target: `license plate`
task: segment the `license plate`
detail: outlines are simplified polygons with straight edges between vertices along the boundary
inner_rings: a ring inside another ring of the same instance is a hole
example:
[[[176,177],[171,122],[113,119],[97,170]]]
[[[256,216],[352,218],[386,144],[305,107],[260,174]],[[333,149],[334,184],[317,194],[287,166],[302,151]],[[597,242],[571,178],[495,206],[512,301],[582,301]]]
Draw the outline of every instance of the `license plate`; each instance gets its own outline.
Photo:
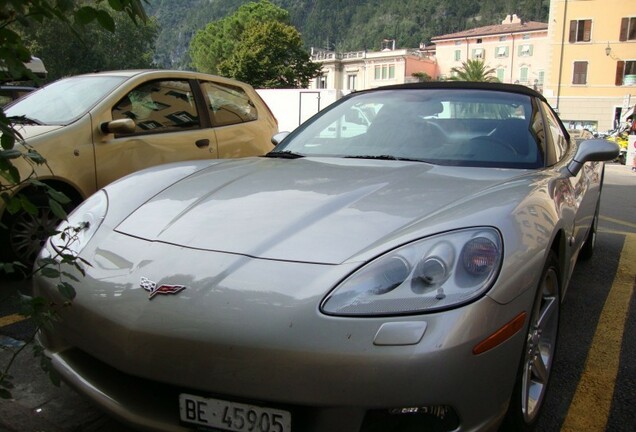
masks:
[[[180,394],[179,399],[181,421],[228,431],[243,432],[291,432],[291,414],[287,411],[209,398],[205,398],[187,394]]]

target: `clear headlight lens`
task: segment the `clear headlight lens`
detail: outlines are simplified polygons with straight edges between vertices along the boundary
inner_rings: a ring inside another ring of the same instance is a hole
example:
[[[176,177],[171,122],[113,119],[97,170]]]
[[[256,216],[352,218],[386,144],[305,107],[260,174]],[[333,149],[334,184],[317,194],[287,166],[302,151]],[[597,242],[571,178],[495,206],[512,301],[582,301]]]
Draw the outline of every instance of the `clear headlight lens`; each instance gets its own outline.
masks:
[[[429,312],[459,306],[478,297],[490,288],[498,273],[502,258],[502,242],[499,232],[492,228],[474,228],[442,234],[417,241],[392,251],[378,258],[361,268],[346,279],[323,300],[321,310],[326,314],[346,316],[396,315]]]
[[[108,201],[107,194],[103,191],[98,191],[81,204],[68,216],[67,220],[62,222],[56,229],[59,233],[51,237],[50,242],[57,252],[77,256],[95,233],[103,221],[107,211],[108,205]]]

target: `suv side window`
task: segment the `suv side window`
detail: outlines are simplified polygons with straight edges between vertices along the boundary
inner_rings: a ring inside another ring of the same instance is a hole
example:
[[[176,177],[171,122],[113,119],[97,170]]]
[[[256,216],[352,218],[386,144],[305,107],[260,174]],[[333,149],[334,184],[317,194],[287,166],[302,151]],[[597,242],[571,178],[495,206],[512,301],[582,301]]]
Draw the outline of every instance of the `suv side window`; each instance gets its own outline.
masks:
[[[235,86],[225,84],[209,82],[202,82],[202,88],[207,105],[210,109],[211,121],[214,126],[224,126],[242,123],[256,120],[258,117],[256,107],[252,101],[242,88]]]
[[[161,80],[144,83],[130,92],[115,105],[112,110],[113,119],[129,118],[134,120],[136,124],[135,133],[164,132],[187,130],[199,127],[199,118],[192,90],[187,80]]]
[[[563,131],[560,125],[560,121],[556,118],[553,112],[545,102],[542,102],[548,128],[548,132],[551,136],[552,139],[547,141],[547,145],[551,147],[548,150],[548,165],[551,165],[561,160],[565,154],[568,148],[568,142],[563,133]]]

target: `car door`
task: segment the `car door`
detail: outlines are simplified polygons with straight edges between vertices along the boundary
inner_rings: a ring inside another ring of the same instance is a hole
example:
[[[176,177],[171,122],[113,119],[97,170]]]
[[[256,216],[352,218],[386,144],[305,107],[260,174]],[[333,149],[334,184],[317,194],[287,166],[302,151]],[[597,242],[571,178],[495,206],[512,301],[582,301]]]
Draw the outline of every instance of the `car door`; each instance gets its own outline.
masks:
[[[265,108],[263,103],[258,103],[254,99],[259,97],[255,94],[251,95],[247,90],[239,86],[224,82],[206,81],[200,81],[201,88],[210,117],[210,121],[214,128],[218,150],[218,158],[233,158],[260,155],[272,150],[271,138],[277,131],[274,123],[269,121],[265,112],[259,113],[259,106],[264,112]]]
[[[201,115],[201,107],[197,103],[196,80],[166,78],[144,82],[125,94],[110,108],[113,120],[122,119],[132,119],[135,123],[135,129],[133,133],[107,135],[95,143],[96,183],[100,188],[129,173],[160,164],[179,161],[214,158],[219,157],[215,132],[211,129],[207,114]]]
[[[584,242],[593,217],[600,192],[600,175],[601,162],[587,162],[576,176],[567,176],[568,185],[566,198],[562,204],[571,207],[574,214],[572,232],[575,247],[579,246]],[[551,137],[551,143],[556,159],[560,160],[573,152],[568,150],[570,146],[577,146],[575,140],[567,141],[560,122],[552,111],[545,105],[546,120]]]

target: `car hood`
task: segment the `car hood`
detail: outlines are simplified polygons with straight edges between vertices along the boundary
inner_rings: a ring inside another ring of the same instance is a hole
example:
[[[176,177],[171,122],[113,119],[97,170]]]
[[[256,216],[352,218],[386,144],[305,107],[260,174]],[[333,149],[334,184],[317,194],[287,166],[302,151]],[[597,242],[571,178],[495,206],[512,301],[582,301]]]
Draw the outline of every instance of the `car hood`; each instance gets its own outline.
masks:
[[[16,130],[25,141],[27,141],[32,138],[57,130],[65,126],[61,125],[24,125],[16,127]]]
[[[326,158],[308,158],[292,160],[254,158],[219,163],[202,170],[169,186],[135,210],[116,227],[117,232],[143,239],[203,250],[231,253],[260,258],[314,263],[339,264],[366,249],[383,244],[398,233],[443,211],[448,219],[448,208],[466,218],[465,205],[460,212],[458,206],[482,195],[488,190],[495,192],[516,177],[527,175],[527,171],[494,169],[435,166],[423,163]]]

